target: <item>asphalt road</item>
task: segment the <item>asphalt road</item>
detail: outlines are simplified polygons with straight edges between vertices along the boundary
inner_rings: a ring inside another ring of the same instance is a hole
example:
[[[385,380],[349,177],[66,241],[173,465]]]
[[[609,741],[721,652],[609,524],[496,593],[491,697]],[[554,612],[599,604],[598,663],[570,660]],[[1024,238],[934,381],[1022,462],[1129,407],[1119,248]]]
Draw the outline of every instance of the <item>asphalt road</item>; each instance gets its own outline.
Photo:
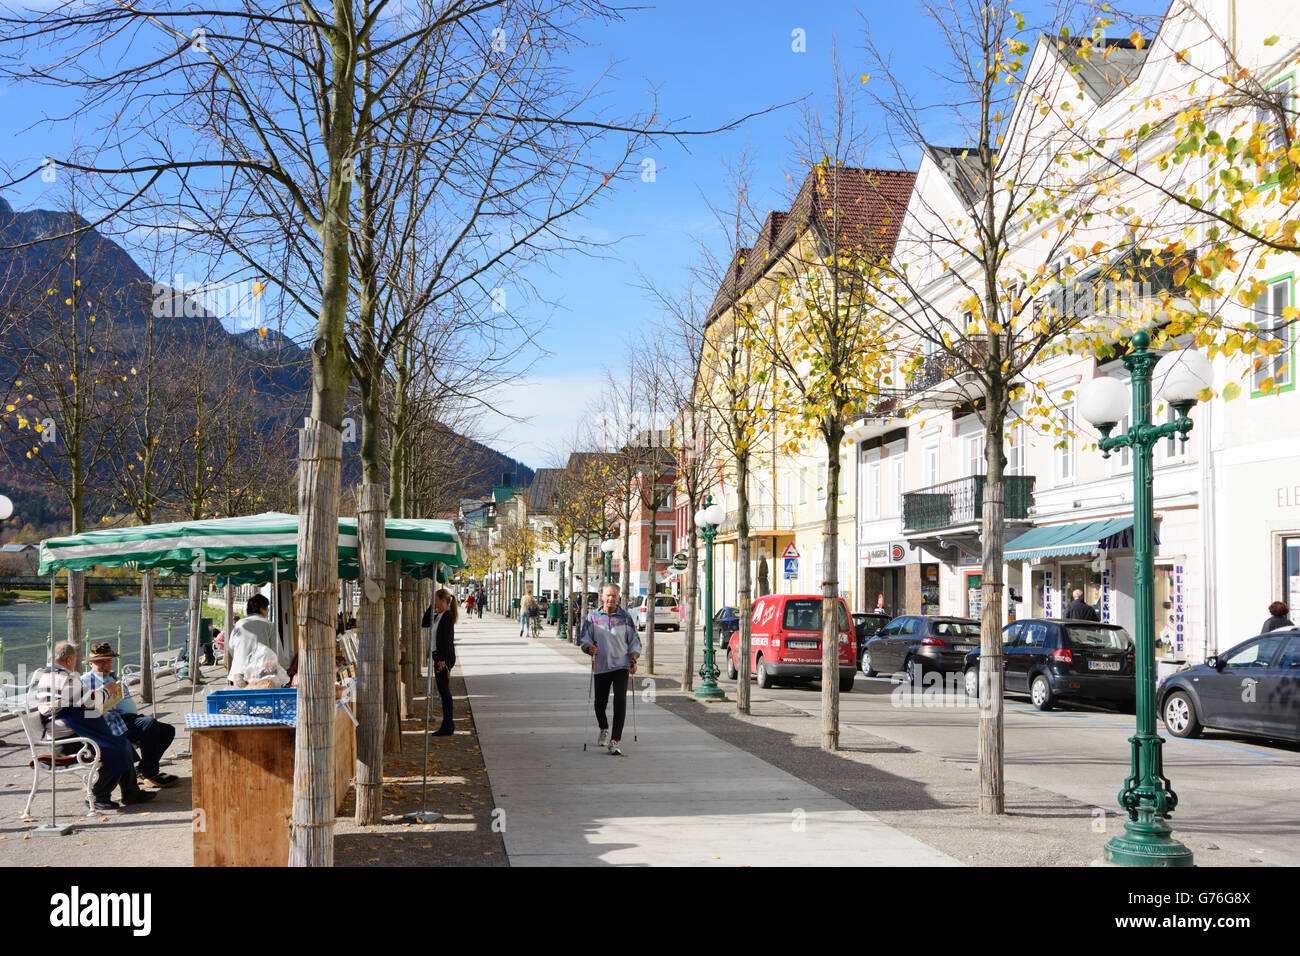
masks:
[[[1181,831],[1266,864],[1300,866],[1300,746],[1208,730],[1201,739],[1183,740],[1165,734],[1159,721],[1156,728],[1164,738],[1165,772],[1180,800],[1172,819],[1176,834]],[[1110,830],[1121,823],[1116,797],[1129,772],[1134,717],[1096,706],[1065,704],[1050,712],[1039,712],[1022,696],[1006,697],[1005,772],[1008,780],[1054,792],[1105,811]],[[858,673],[853,692],[841,696],[841,720],[875,736],[957,764],[976,765],[978,709],[961,694],[915,699],[888,677],[868,678]],[[762,690],[753,684],[753,700],[776,700],[820,719],[819,684],[808,684]],[[656,634],[657,671],[675,675],[680,671],[681,639],[676,633]],[[726,680],[722,659],[720,685],[734,699],[734,682]]]

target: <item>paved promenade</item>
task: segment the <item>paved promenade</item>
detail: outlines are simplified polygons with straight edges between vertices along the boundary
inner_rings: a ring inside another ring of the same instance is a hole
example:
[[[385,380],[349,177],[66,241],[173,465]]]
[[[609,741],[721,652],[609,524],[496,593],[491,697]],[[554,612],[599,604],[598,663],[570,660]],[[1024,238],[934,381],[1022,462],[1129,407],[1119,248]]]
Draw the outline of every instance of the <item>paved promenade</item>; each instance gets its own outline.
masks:
[[[954,865],[954,860],[916,840],[656,705],[642,689],[636,703],[636,742],[633,737],[631,700],[623,741],[627,757],[612,757],[594,746],[597,730],[588,695],[589,671],[551,631],[541,640],[519,638],[516,626],[494,615],[466,622],[457,630],[458,660],[465,681],[496,806],[505,811],[505,847],[512,865]]]

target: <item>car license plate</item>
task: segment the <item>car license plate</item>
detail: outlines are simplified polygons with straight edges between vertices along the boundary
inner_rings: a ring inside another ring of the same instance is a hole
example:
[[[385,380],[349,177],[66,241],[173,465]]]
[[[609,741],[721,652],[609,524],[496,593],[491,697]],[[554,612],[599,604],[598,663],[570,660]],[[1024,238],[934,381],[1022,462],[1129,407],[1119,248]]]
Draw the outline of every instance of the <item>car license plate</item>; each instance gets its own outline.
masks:
[[[1089,670],[1118,671],[1120,668],[1120,662],[1116,661],[1098,661],[1094,660],[1089,662]]]
[[[960,652],[968,652],[974,649],[974,645],[957,645],[955,649]]]
[[[794,649],[812,649],[818,647],[818,642],[810,640],[787,640],[786,647]]]

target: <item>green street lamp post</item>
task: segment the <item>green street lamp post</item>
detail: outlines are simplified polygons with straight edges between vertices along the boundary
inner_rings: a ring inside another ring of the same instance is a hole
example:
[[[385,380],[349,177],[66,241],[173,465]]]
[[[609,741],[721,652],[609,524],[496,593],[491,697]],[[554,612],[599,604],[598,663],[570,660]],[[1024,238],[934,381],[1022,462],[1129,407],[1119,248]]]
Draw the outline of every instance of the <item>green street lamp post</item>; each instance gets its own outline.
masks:
[[[568,640],[568,601],[569,589],[566,574],[566,563],[562,558],[559,564],[559,596],[560,606],[558,618],[557,639]]]
[[[600,548],[604,556],[604,584],[612,583],[612,559],[613,553],[618,545],[617,539],[610,538],[602,541]]]
[[[1161,357],[1149,351],[1150,335],[1139,330],[1131,339],[1132,349],[1122,360],[1131,377],[1131,427],[1121,435],[1110,435],[1128,409],[1128,386],[1105,375],[1086,384],[1080,391],[1079,413],[1101,431],[1100,449],[1107,458],[1114,449],[1132,448],[1133,466],[1136,733],[1131,739],[1131,771],[1117,800],[1128,816],[1124,833],[1110,840],[1104,850],[1104,862],[1125,866],[1192,866],[1192,851],[1173,838],[1168,816],[1177,807],[1177,796],[1163,771],[1163,739],[1156,732],[1154,629],[1152,451],[1157,442],[1177,436],[1184,442],[1193,425],[1188,415],[1200,392],[1213,382],[1210,362],[1193,350],[1179,350]],[[1177,412],[1174,422],[1151,425],[1152,384],[1154,378],[1159,396]]]
[[[706,496],[705,505],[695,516],[695,523],[705,541],[704,660],[699,672],[702,682],[694,695],[697,699],[713,701],[726,700],[725,695],[717,683],[719,670],[715,662],[713,639],[713,542],[717,532],[717,527],[725,516],[721,506],[713,503],[711,494]]]

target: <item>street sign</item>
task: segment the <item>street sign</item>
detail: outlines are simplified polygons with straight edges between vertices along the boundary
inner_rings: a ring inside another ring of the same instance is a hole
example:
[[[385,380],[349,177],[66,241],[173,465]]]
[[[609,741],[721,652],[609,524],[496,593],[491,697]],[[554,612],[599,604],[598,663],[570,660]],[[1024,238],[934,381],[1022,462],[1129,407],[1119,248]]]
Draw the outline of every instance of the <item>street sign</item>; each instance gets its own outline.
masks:
[[[783,558],[790,559],[792,558],[797,560],[800,556],[798,551],[792,541],[787,547],[783,553]]]
[[[679,551],[673,556],[672,563],[673,569],[680,571],[687,570],[689,559],[687,552]]]
[[[783,557],[784,579],[791,580],[798,578],[798,556],[792,557],[787,556]]]

